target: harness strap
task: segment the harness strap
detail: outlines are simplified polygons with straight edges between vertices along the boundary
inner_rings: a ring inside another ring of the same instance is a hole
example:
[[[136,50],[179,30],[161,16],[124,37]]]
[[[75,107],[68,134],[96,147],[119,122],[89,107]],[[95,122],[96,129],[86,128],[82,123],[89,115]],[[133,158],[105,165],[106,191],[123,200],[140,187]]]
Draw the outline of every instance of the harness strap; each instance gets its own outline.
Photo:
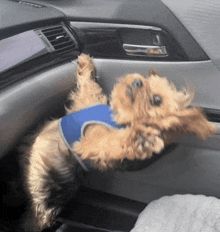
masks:
[[[64,134],[63,136],[63,131],[61,125],[61,120],[63,119],[60,119],[59,122],[59,128],[61,136],[64,142],[74,157],[79,163],[82,167],[84,170],[88,172],[89,171],[84,163],[80,157],[75,153],[73,151],[69,144],[65,138]]]

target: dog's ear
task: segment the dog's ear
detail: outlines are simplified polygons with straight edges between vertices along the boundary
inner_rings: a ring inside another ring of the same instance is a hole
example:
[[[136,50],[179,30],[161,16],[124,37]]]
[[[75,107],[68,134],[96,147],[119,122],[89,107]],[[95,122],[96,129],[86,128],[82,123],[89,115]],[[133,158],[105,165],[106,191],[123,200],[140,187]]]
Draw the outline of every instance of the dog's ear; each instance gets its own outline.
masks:
[[[185,134],[193,134],[202,139],[205,139],[211,136],[215,133],[217,132],[218,127],[212,123],[208,121],[201,110],[202,109],[196,108],[189,108],[182,111],[178,114],[180,115],[176,115],[180,123],[179,125],[180,127],[179,129]]]
[[[158,73],[159,72],[154,69],[150,69],[149,72],[149,76],[162,76]]]

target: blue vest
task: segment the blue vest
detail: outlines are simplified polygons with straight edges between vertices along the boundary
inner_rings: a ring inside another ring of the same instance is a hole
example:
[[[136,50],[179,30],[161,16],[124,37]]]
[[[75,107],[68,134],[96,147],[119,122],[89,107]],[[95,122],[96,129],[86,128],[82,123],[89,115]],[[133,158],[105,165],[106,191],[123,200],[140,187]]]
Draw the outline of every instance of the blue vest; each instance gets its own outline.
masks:
[[[114,119],[113,118],[113,112],[111,108],[109,106],[101,104],[99,104],[81,110],[65,116],[62,118],[60,120],[59,126],[61,135],[64,141],[70,150],[72,151],[71,147],[74,142],[79,141],[84,134],[85,127],[91,124],[101,124],[111,128],[113,127],[117,128],[121,128],[121,126],[115,123]],[[85,163],[74,153],[73,153],[75,157],[84,169],[85,169],[87,172],[89,167],[86,167]]]

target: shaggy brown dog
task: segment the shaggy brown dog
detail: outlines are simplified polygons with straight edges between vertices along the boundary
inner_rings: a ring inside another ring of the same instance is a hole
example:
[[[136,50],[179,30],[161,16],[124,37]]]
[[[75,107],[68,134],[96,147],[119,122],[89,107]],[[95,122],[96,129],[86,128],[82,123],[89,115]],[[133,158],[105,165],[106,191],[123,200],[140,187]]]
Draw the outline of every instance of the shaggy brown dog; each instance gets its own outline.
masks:
[[[84,134],[78,142],[74,142],[71,146],[72,151],[68,148],[59,130],[59,120],[55,120],[46,124],[35,137],[33,143],[25,153],[22,160],[23,168],[25,172],[24,178],[25,182],[25,188],[30,199],[30,209],[27,215],[25,226],[26,230],[33,231],[40,231],[45,228],[51,226],[62,207],[72,196],[75,192],[78,186],[81,167],[73,153],[75,153],[83,160],[87,160],[96,168],[103,170],[114,167],[125,158],[132,160],[150,158],[153,153],[159,153],[164,147],[164,140],[166,144],[178,133],[187,133],[194,134],[203,139],[211,135],[216,131],[216,127],[211,123],[207,121],[199,109],[195,108],[187,108],[192,101],[193,95],[186,91],[177,91],[174,85],[163,78],[152,72],[148,78],[138,74],[130,74],[120,79],[115,86],[111,95],[110,105],[114,113],[113,117],[118,124],[125,125],[121,128],[109,127],[102,124],[91,124],[85,128]],[[95,81],[95,69],[92,61],[90,57],[86,55],[82,55],[78,57],[77,80],[77,91],[69,93],[69,98],[74,104],[67,111],[68,114],[76,112],[95,104],[107,104],[107,96],[102,93],[102,89]]]

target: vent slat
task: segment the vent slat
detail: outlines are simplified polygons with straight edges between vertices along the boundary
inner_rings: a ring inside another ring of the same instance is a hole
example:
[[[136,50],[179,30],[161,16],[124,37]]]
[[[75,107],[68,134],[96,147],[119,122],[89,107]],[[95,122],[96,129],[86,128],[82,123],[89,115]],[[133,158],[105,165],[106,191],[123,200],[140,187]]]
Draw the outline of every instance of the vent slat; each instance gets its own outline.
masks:
[[[68,37],[66,36],[62,38],[62,41],[73,41]],[[50,40],[51,45],[52,44],[55,44],[59,41],[56,39],[52,39],[54,40]]]
[[[67,35],[68,34],[62,33],[54,35],[46,36],[48,40],[51,40],[49,41],[56,39],[58,37],[62,36],[67,37]],[[69,37],[69,36],[68,35],[68,37]]]
[[[75,44],[71,41],[69,40],[67,41],[63,41],[59,43],[54,43],[53,45],[54,47],[58,46],[62,46],[66,44],[70,44],[74,45]]]
[[[59,25],[60,26],[56,26],[49,28],[48,28],[41,30],[41,31],[53,47],[55,50],[55,51],[59,53],[64,52],[68,50],[73,49],[76,47],[75,41],[69,35],[64,27]]]
[[[64,43],[66,44],[57,45],[53,47],[57,50],[60,49],[71,46],[74,46],[74,44],[70,43]]]
[[[44,32],[44,31],[42,32],[46,35],[44,36],[52,36],[57,34],[66,33],[63,29],[56,29],[56,30]]]
[[[67,47],[57,49],[56,51],[59,52],[65,51],[71,49],[69,48],[74,48],[76,46],[71,45],[69,46],[65,46]]]
[[[45,29],[42,29],[42,32],[47,33],[48,32],[52,32],[56,30],[64,30],[62,26],[55,26],[53,27]]]

